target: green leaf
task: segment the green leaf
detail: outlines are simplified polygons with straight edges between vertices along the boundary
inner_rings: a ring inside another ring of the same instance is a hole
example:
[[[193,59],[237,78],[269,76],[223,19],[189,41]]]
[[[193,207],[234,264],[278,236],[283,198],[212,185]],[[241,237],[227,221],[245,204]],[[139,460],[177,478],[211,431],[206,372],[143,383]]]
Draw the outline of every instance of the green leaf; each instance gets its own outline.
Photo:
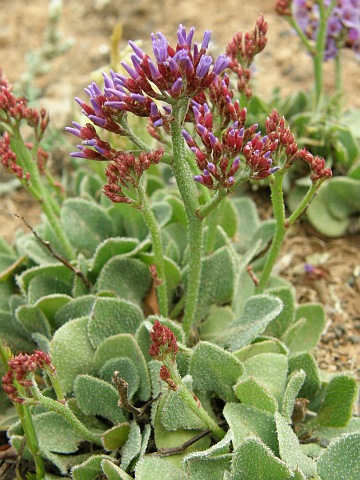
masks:
[[[234,451],[232,466],[232,480],[288,480],[292,477],[292,473],[285,463],[278,459],[266,445],[257,438],[248,438]]]
[[[313,356],[307,352],[297,354],[289,358],[289,373],[298,370],[304,370],[306,374],[306,378],[304,383],[299,393],[299,397],[304,398],[311,400],[320,389],[321,384],[317,364]]]
[[[87,374],[91,375],[96,373],[94,354],[94,350],[87,336],[87,329],[88,317],[84,317],[69,321],[55,332],[54,336],[51,342],[50,354],[52,361],[56,368],[59,381],[65,394],[72,392],[75,378],[80,374]]]
[[[12,314],[0,310],[0,337],[8,346],[14,354],[22,352],[32,352],[35,346],[30,336],[25,329],[15,318]]]
[[[113,257],[118,256],[131,256],[135,253],[141,248],[146,248],[151,243],[147,241],[140,244],[137,238],[116,237],[114,238],[109,238],[103,241],[97,248],[93,257],[92,261],[92,265],[90,270],[93,272],[99,273],[104,265],[108,261]]]
[[[34,305],[41,310],[44,314],[49,322],[53,330],[55,330],[59,327],[55,324],[55,317],[57,313],[61,308],[72,300],[71,296],[60,294],[55,293],[55,294],[48,295],[39,299]],[[81,315],[78,316],[83,316],[83,311]]]
[[[319,456],[317,463],[317,471],[322,480],[356,480],[360,478],[360,433],[354,433],[341,436],[331,443],[325,451]]]
[[[140,400],[147,401],[150,397],[151,393],[150,380],[145,360],[140,349],[133,336],[129,334],[119,334],[108,338],[101,343],[98,348],[95,355],[94,362],[99,371],[108,360],[121,356],[130,358],[137,367],[140,379],[140,387],[138,393]]]
[[[229,346],[232,350],[237,350],[251,343],[257,336],[263,332],[266,327],[281,311],[282,307],[282,303],[279,298],[264,294],[266,295],[255,295],[249,298],[245,304],[243,314],[231,324],[222,337],[224,344]]]
[[[86,415],[99,415],[110,420],[114,424],[126,422],[124,415],[118,404],[119,397],[116,388],[111,385],[107,382],[89,375],[80,375],[75,379],[74,386],[74,391],[79,407]]]
[[[264,353],[256,356],[252,356],[244,362],[245,370],[246,374],[251,376],[268,390],[275,398],[280,405],[282,401],[287,379],[288,367],[288,360],[285,355],[273,353]]]
[[[90,316],[92,309],[94,303],[97,297],[94,295],[85,295],[80,297],[73,299],[66,304],[61,307],[56,313],[54,319],[54,325],[55,329],[59,328],[67,322],[71,320],[85,316]]]
[[[66,422],[62,416],[54,412],[47,412],[36,415],[33,415],[33,420],[36,432],[39,442],[41,448],[46,448],[48,451],[60,453],[69,453],[76,452],[80,443],[84,439],[76,433],[72,427]]]
[[[326,388],[324,400],[317,415],[316,422],[317,423],[325,427],[345,427],[349,422],[352,416],[353,407],[357,397],[357,388],[358,390],[356,379],[349,375],[344,374],[333,377]]]
[[[130,424],[126,422],[127,423],[121,423],[115,426],[103,433],[102,438],[102,442],[105,449],[109,451],[119,450],[125,443],[128,437],[130,429]]]
[[[186,476],[182,469],[174,467],[170,461],[166,458],[157,457],[151,456],[144,456],[139,462],[136,467],[136,479],[139,480],[161,479],[162,480],[186,480]]]
[[[45,276],[37,276],[29,282],[28,292],[28,300],[29,304],[34,304],[40,299],[47,296],[57,294],[61,294],[69,296],[71,295],[71,285],[60,280],[49,276],[43,275]]]
[[[237,210],[238,214],[238,237],[236,241],[237,247],[240,252],[245,252],[248,248],[260,223],[258,212],[255,202],[251,199],[247,197],[243,197],[239,198],[232,199],[233,204]]]
[[[224,408],[223,414],[234,434],[234,439],[233,443],[235,449],[250,437],[256,436],[269,447],[276,455],[278,452],[278,442],[276,432],[274,417],[273,415],[265,411],[248,405],[236,403],[227,403]]]
[[[244,371],[244,365],[230,353],[215,345],[207,342],[199,342],[194,349],[190,362],[190,373],[193,378],[193,385],[195,390],[214,392],[216,394],[225,401],[234,401],[236,398],[232,388]]]
[[[295,321],[297,320],[304,319],[296,330],[296,335],[291,335],[291,330],[285,333],[284,337],[284,341],[292,353],[307,351],[313,350],[317,345],[319,341],[326,324],[326,319],[324,307],[319,304],[303,304],[298,307],[295,316]]]
[[[284,333],[292,322],[295,316],[295,299],[294,290],[286,287],[280,287],[278,288],[274,288],[267,290],[267,293],[275,296],[279,298],[282,302],[283,308],[279,315],[268,325],[264,334],[278,338],[281,338]]]
[[[288,354],[288,349],[280,340],[276,339],[267,339],[265,338],[248,345],[237,351],[233,352],[233,355],[241,361],[244,361],[251,357],[264,353],[276,353],[286,355]]]
[[[94,203],[80,198],[70,198],[65,200],[62,206],[60,214],[60,218],[63,230],[65,234],[74,247],[87,256],[91,256],[95,251],[98,245],[107,238],[112,236],[113,232],[112,221],[105,209]]]
[[[234,388],[235,394],[242,404],[246,404],[260,409],[274,414],[277,409],[277,401],[270,391],[263,385],[262,385],[252,377],[244,379],[239,381]]]
[[[140,379],[137,367],[131,359],[127,357],[118,357],[110,359],[106,362],[99,371],[99,375],[101,378],[109,383],[112,383],[112,379],[115,371],[119,371],[119,377],[124,379],[128,384],[128,399],[130,400],[134,396],[138,389],[140,385]]]
[[[299,441],[296,435],[290,426],[288,425],[287,421],[280,413],[276,412],[275,417],[277,431],[279,444],[280,457],[292,470],[298,469],[308,477],[314,476],[316,470],[314,462],[303,453],[300,447]]]
[[[114,291],[118,296],[135,303],[140,304],[151,286],[151,276],[148,268],[144,263],[137,259],[131,258],[124,258],[117,256],[107,262],[99,274],[96,286],[97,291]]]
[[[103,460],[107,460],[111,461],[113,460],[110,456],[106,455],[93,455],[88,459],[84,462],[74,467],[71,472],[74,480],[95,480],[102,473],[102,469],[101,464]]]
[[[302,370],[293,371],[289,377],[284,396],[281,412],[286,421],[290,424],[293,423],[291,419],[293,412],[296,398],[297,398],[300,390],[306,378],[306,373]]]
[[[131,477],[124,471],[111,461],[107,460],[102,460],[101,465],[102,469],[108,480],[132,480],[133,477]]]
[[[50,339],[51,335],[51,331],[49,323],[47,319],[43,313],[40,309],[34,306],[22,305],[16,311],[16,317],[18,321],[26,330],[30,335],[33,333],[39,333]]]
[[[30,282],[37,277],[46,277],[51,278],[63,283],[67,284],[71,286],[73,279],[73,272],[62,264],[55,264],[53,265],[49,265],[38,267],[34,267],[26,270],[20,275],[16,277],[17,282],[20,288],[26,293],[29,287]],[[60,293],[57,291],[49,293]]]
[[[88,332],[89,338],[94,348],[100,345],[103,340],[113,335],[121,333],[135,333],[140,324],[144,318],[142,311],[138,306],[129,301],[115,298],[98,297],[93,305],[88,325]]]
[[[160,417],[162,425],[169,431],[173,431],[182,429],[189,430],[201,429],[206,430],[206,426],[199,418],[184,402],[176,391],[170,391],[165,395],[166,399],[160,412]],[[191,385],[189,385],[185,378],[183,380],[186,386],[191,390]]]
[[[217,344],[217,337],[220,336],[227,327],[229,325],[233,322],[235,318],[233,310],[229,307],[222,307],[213,305],[210,310],[209,314],[204,321],[200,324],[200,338],[205,341],[211,341]]]
[[[141,432],[140,428],[135,420],[130,423],[130,428],[128,437],[126,442],[121,450],[121,468],[125,470],[129,467],[132,461],[140,454],[141,448],[142,439]]]
[[[232,459],[232,454],[226,454],[213,457],[196,457],[186,462],[185,466],[188,477],[186,478],[191,478],[191,480],[223,480],[224,478],[225,471],[230,471]]]
[[[116,222],[121,224],[122,235],[126,237],[136,238],[140,241],[145,240],[148,234],[148,229],[143,218],[141,213],[138,209],[129,207],[129,205],[125,204],[118,204],[110,206],[108,213],[112,218],[116,219]]]

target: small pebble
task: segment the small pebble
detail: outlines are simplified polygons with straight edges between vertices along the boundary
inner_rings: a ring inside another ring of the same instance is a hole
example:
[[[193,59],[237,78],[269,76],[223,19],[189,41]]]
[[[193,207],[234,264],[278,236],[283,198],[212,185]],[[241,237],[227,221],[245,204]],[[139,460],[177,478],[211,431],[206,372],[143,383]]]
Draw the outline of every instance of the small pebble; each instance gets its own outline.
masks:
[[[342,337],[345,332],[346,331],[344,327],[340,326],[335,326],[333,329],[333,331],[335,335],[336,338],[339,339]]]
[[[360,342],[360,336],[356,335],[353,335],[349,336],[349,341],[353,344],[359,344]]]

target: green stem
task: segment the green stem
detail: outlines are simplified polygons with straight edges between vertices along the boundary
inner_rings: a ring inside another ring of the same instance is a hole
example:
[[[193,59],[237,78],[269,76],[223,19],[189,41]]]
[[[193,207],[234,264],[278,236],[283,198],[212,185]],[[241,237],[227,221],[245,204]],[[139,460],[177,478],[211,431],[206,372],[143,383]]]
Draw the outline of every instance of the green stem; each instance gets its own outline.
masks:
[[[138,200],[141,206],[139,208],[142,215],[151,235],[154,255],[154,260],[156,268],[157,278],[159,282],[156,286],[158,298],[160,314],[164,317],[168,317],[168,307],[167,290],[165,270],[163,246],[160,228],[153,211],[147,198],[144,187],[141,180],[137,188]]]
[[[295,222],[304,211],[309,204],[313,197],[319,187],[318,183],[314,184],[312,184],[303,199],[297,207],[288,218],[285,222],[285,225],[288,227],[295,223]]]
[[[181,378],[178,372],[176,364],[171,361],[165,361],[164,362],[165,366],[169,369],[171,377],[174,382],[178,388],[176,391],[183,401],[197,416],[206,426],[212,433],[214,439],[218,441],[222,439],[225,435],[225,431],[213,420],[202,406],[198,399],[194,395],[193,393],[189,391],[183,383]]]
[[[342,68],[341,55],[339,51],[335,58],[335,92],[337,97],[337,101],[339,102],[343,92],[342,87]]]
[[[132,131],[128,124],[127,117],[123,116],[119,119],[119,123],[126,133],[126,135],[134,144],[140,148],[140,150],[147,152],[151,150],[136,134]]]
[[[216,209],[216,208],[227,195],[228,193],[229,192],[225,189],[220,189],[222,190],[217,190],[215,194],[206,204],[199,207],[196,212],[197,217],[202,220],[203,219]]]
[[[23,427],[28,447],[33,457],[35,465],[37,479],[44,479],[45,471],[43,460],[41,456],[39,443],[29,406],[25,404],[14,403],[18,415],[22,426]],[[9,371],[8,361],[11,357],[11,353],[9,349],[6,348],[0,339],[0,353],[1,359],[5,372]],[[17,383],[16,387],[22,397],[25,397],[25,391],[23,387]]]
[[[20,132],[15,129],[12,135],[11,145],[15,154],[17,155],[17,163],[22,167],[25,172],[29,172],[30,176],[30,185],[27,187],[29,191],[40,204],[56,236],[60,242],[64,250],[69,259],[75,259],[75,254],[67,238],[64,234],[60,224],[59,218],[54,211],[54,201],[49,194],[43,184],[37,168],[37,164],[33,159],[29,151],[24,144]]]
[[[271,198],[275,220],[276,223],[274,236],[267,259],[256,289],[257,294],[263,293],[266,287],[272,271],[275,262],[279,255],[287,229],[285,225],[285,210],[282,185],[283,181],[283,174],[279,172],[269,177],[271,189]]]
[[[30,389],[32,394],[36,401],[40,402],[42,406],[48,410],[57,413],[63,417],[69,425],[73,427],[82,437],[89,441],[98,445],[102,445],[101,439],[99,435],[93,433],[85,427],[66,404],[61,403],[43,395],[38,388],[33,377],[32,379],[34,384]]]
[[[185,156],[184,141],[181,130],[188,106],[188,99],[182,99],[173,105],[172,113],[174,118],[171,124],[171,131],[173,150],[173,159],[172,166],[179,190],[183,200],[188,220],[188,232],[189,252],[188,271],[185,310],[183,320],[183,328],[189,340],[192,328],[194,323],[201,277],[203,242],[203,228],[201,219],[196,216],[196,212],[199,206],[197,191],[191,170]]]

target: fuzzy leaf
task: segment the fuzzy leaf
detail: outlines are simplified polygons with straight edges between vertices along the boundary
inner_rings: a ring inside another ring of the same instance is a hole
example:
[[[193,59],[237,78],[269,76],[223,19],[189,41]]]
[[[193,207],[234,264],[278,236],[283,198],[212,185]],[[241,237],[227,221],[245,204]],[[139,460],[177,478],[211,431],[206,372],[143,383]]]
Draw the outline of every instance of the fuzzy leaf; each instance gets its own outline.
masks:
[[[302,370],[293,371],[289,377],[283,400],[282,409],[282,415],[289,424],[293,423],[291,419],[293,412],[296,398],[297,398],[300,390],[306,378],[306,373]]]
[[[30,352],[34,350],[34,343],[29,335],[25,329],[15,318],[12,314],[0,310],[0,337],[2,341],[6,343],[14,354],[20,353],[20,351],[25,352]]]
[[[74,467],[71,472],[74,480],[95,480],[102,472],[101,463],[103,460],[107,460],[111,461],[113,460],[110,456],[106,455],[93,455],[88,459],[84,462]]]
[[[102,270],[101,269],[112,257],[117,256],[125,256],[132,255],[138,251],[141,244],[142,249],[145,247],[145,243],[140,244],[137,238],[116,237],[114,238],[109,238],[103,241],[97,248],[93,257],[92,262],[91,271],[98,273]],[[150,245],[150,242],[146,242],[146,245]]]
[[[166,399],[160,412],[160,417],[162,425],[169,431],[173,431],[181,429],[189,430],[200,429],[206,429],[206,426],[199,418],[184,402],[176,391],[169,391],[166,396]],[[191,386],[187,385],[186,386],[191,389]]]
[[[89,375],[79,375],[74,382],[74,392],[80,409],[87,415],[98,415],[108,419],[115,424],[126,422],[126,419],[121,409],[119,408],[118,403],[119,398],[117,390],[107,382]]]
[[[65,394],[72,392],[75,378],[80,374],[95,374],[96,371],[94,361],[94,350],[87,336],[87,329],[88,317],[84,317],[69,321],[55,332],[54,336],[51,342],[50,354],[52,361],[56,368],[60,384]]]
[[[135,333],[144,317],[141,309],[136,305],[129,301],[115,298],[98,297],[93,306],[88,325],[88,332],[89,338],[94,348],[98,347],[103,340],[113,335],[121,333]]]
[[[66,422],[62,416],[54,412],[47,412],[32,416],[36,432],[39,442],[41,448],[45,447],[48,451],[60,453],[72,453],[77,451],[80,443],[84,439],[76,433],[72,427]]]
[[[239,382],[234,388],[235,394],[242,404],[246,404],[260,409],[274,414],[277,409],[277,401],[270,391],[263,385],[262,385],[252,377],[246,379]]]
[[[242,197],[240,198],[232,199],[232,202],[237,210],[238,214],[238,236],[237,243],[238,247],[241,252],[245,252],[250,244],[251,241],[260,223],[258,212],[255,202],[251,199],[247,197]]]
[[[126,472],[119,468],[116,464],[111,461],[107,460],[102,460],[101,465],[102,469],[108,480],[132,480],[133,477],[130,477]]]
[[[292,473],[285,463],[278,459],[266,445],[257,438],[247,438],[235,451],[233,456],[232,473],[232,480],[288,480],[292,477]]]
[[[288,349],[280,340],[276,339],[263,339],[234,352],[233,351],[233,355],[241,361],[244,361],[251,357],[264,353],[276,353],[286,355],[288,354]]]
[[[281,300],[283,304],[283,308],[279,315],[268,325],[264,334],[278,338],[281,338],[284,333],[292,322],[295,316],[295,297],[293,289],[285,287],[280,287],[278,288],[274,288],[267,290],[267,293],[273,295],[277,297]]]
[[[19,322],[26,330],[30,334],[35,333],[39,333],[43,335],[49,339],[51,336],[51,331],[49,323],[47,319],[43,313],[40,309],[34,306],[22,305],[16,311],[16,317]]]
[[[345,427],[349,422],[352,416],[352,412],[357,395],[357,383],[355,379],[349,375],[343,374],[332,378],[327,387],[325,393],[325,397],[317,416],[316,422],[325,427]]]
[[[150,397],[151,393],[150,380],[145,360],[137,343],[132,335],[128,334],[119,334],[108,338],[101,343],[98,348],[95,355],[94,362],[99,371],[108,360],[121,356],[130,358],[134,363],[138,370],[140,381],[140,385],[138,393],[140,400],[147,401]]]
[[[299,393],[299,397],[306,398],[311,400],[319,390],[321,385],[317,364],[313,356],[307,352],[297,354],[289,358],[289,373],[300,369],[304,370],[306,374],[306,378],[304,383]]]
[[[111,359],[104,363],[104,364],[99,371],[99,375],[101,378],[109,383],[112,383],[112,379],[115,371],[119,371],[119,377],[127,381],[128,385],[128,397],[130,401],[138,389],[140,384],[140,379],[137,367],[131,359],[127,357],[117,357]]]
[[[124,258],[117,256],[107,262],[99,274],[96,286],[97,290],[114,291],[118,296],[135,303],[140,304],[151,286],[151,276],[148,268],[144,263],[137,259],[131,258]]]
[[[320,339],[322,331],[324,330],[326,323],[326,319],[324,307],[319,304],[306,304],[299,306],[296,312],[295,320],[305,319],[297,330],[295,335],[289,336],[287,331],[284,337],[284,341],[292,353],[298,352],[309,351],[313,350],[317,345]]]
[[[225,471],[230,471],[231,467],[232,459],[232,454],[227,454],[211,457],[195,457],[188,461],[185,466],[188,477],[186,478],[191,478],[191,480],[223,480],[224,478]]]
[[[234,401],[236,398],[232,388],[238,379],[242,374],[244,370],[243,364],[235,358],[232,354],[213,344],[206,342],[199,342],[194,349],[190,362],[190,373],[193,378],[193,385],[195,390],[214,392],[225,401]]]
[[[322,480],[356,480],[360,478],[360,433],[356,433],[352,434],[347,434],[335,439],[319,457],[317,463],[317,471]]]
[[[60,218],[64,232],[73,246],[87,256],[91,256],[95,251],[99,244],[108,237],[111,237],[113,233],[112,222],[105,209],[101,207],[93,202],[79,198],[71,198],[64,201],[61,209]]]
[[[269,391],[281,405],[286,384],[288,369],[288,358],[284,355],[273,353],[264,353],[256,356],[252,356],[244,362],[246,374],[250,375],[262,385],[269,390]]]
[[[127,423],[121,423],[115,426],[103,433],[102,438],[102,442],[105,449],[109,451],[119,450],[125,443],[128,437],[130,429],[130,425],[126,422]]]
[[[234,434],[234,439],[233,443],[235,448],[242,444],[245,440],[252,436],[258,437],[263,442],[276,454],[278,453],[278,440],[277,440],[274,416],[269,413],[254,407],[243,404],[235,403],[227,403],[224,408],[223,414]]]
[[[174,467],[170,461],[166,458],[157,457],[151,456],[144,456],[139,462],[136,467],[136,480],[148,480],[157,478],[163,480],[186,480],[186,476],[182,469]]]
[[[303,453],[300,447],[299,441],[296,435],[292,429],[288,424],[287,421],[280,413],[276,412],[275,417],[277,432],[278,436],[280,457],[292,470],[298,469],[308,477],[315,475],[316,468],[314,462]]]
[[[34,304],[40,299],[47,296],[55,294],[71,295],[71,285],[59,279],[44,275],[45,276],[37,276],[30,280],[28,288],[28,300],[29,304]]]
[[[140,454],[142,438],[140,428],[135,420],[130,423],[130,428],[127,440],[121,450],[121,468],[125,470],[129,467],[130,463]]]
[[[39,267],[34,267],[26,270],[20,275],[16,279],[18,284],[23,291],[27,292],[31,280],[32,280],[39,276],[40,277],[49,277],[65,283],[71,285],[73,277],[73,272],[62,264],[56,264],[52,265],[48,265]],[[53,293],[59,293],[58,291]]]
[[[233,350],[237,350],[251,343],[257,336],[263,332],[266,327],[281,311],[282,307],[282,303],[280,299],[274,296],[266,295],[254,295],[246,301],[243,314],[230,325],[226,332],[222,337],[224,344],[228,345]]]
[[[59,327],[55,325],[55,316],[61,308],[72,300],[72,297],[65,295],[54,293],[56,294],[49,295],[45,297],[40,298],[34,305],[41,310],[44,314],[49,322],[53,330],[55,330]],[[84,315],[83,312],[79,317]]]
[[[230,307],[222,307],[214,305],[212,306],[209,314],[204,321],[200,326],[200,336],[202,340],[207,341],[211,341],[216,343],[217,337],[233,322],[235,318],[234,313]]]
[[[54,327],[57,329],[63,325],[70,320],[71,320],[85,316],[90,316],[91,311],[94,303],[97,297],[94,295],[85,295],[80,297],[73,299],[65,305],[60,308],[56,313],[54,319]]]

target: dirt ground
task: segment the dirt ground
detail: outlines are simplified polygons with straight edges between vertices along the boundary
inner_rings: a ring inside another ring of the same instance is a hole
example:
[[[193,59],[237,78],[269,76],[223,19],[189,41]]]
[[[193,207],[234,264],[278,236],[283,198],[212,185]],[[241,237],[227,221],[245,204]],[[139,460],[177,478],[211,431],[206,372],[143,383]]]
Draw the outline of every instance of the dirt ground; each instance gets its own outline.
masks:
[[[254,88],[268,97],[275,87],[280,87],[283,95],[310,87],[312,80],[312,61],[301,49],[298,41],[285,22],[274,13],[273,0],[229,0],[225,3],[213,0],[160,0],[153,2],[146,0],[133,0],[129,2],[117,0],[64,0],[63,15],[57,29],[65,40],[72,38],[75,45],[65,53],[52,61],[50,71],[35,81],[41,93],[39,103],[49,110],[53,124],[60,129],[71,122],[75,105],[73,97],[82,95],[82,89],[92,81],[91,73],[109,63],[109,39],[116,24],[121,23],[123,30],[123,48],[127,39],[144,39],[144,45],[149,44],[150,32],[162,31],[170,41],[175,41],[177,26],[181,23],[187,27],[196,26],[196,39],[201,41],[203,30],[213,30],[214,51],[221,53],[224,44],[239,30],[251,30],[257,17],[262,13],[269,24],[267,49],[257,58]],[[316,353],[321,367],[329,371],[349,370],[360,374],[360,310],[358,302],[360,291],[360,236],[356,234],[333,240],[323,238],[306,224],[300,223],[290,231],[279,267],[284,275],[296,284],[299,302],[320,300],[325,306],[329,321],[320,346]],[[48,20],[48,0],[0,0],[0,66],[10,81],[15,83],[27,71],[26,54],[40,48]],[[0,234],[10,241],[20,224],[12,212],[24,215],[29,223],[35,225],[39,217],[38,210],[23,191],[14,191],[0,196]],[[360,107],[360,63],[353,58],[352,51],[345,53],[343,78],[347,107]],[[309,260],[319,262],[319,275],[315,279],[304,276],[303,264]],[[330,63],[326,68],[327,88],[333,85],[333,69]],[[66,151],[56,157],[57,167],[61,171],[62,162],[66,162]],[[7,185],[10,178],[0,171],[1,186]]]

